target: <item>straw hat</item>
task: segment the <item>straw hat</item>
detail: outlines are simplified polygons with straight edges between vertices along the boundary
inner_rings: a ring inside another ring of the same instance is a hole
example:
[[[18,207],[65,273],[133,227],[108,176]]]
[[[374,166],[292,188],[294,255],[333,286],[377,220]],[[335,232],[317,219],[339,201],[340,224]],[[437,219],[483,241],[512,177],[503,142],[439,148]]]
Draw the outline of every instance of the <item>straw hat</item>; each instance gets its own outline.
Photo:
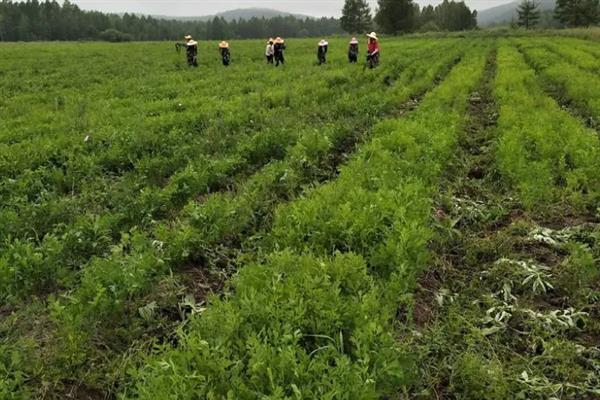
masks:
[[[353,37],[350,42],[350,44],[357,44],[359,43],[356,37]]]
[[[186,40],[192,40],[192,36],[190,35],[185,35],[184,38]]]
[[[229,43],[225,41],[223,41],[219,43],[219,48],[229,48]]]
[[[327,46],[328,44],[329,43],[325,40],[323,39],[317,44],[320,46]]]
[[[275,41],[274,40],[273,38],[269,38],[267,43],[271,44]]]
[[[368,37],[375,40],[378,40],[377,36],[375,32],[370,32],[372,33],[365,35]]]

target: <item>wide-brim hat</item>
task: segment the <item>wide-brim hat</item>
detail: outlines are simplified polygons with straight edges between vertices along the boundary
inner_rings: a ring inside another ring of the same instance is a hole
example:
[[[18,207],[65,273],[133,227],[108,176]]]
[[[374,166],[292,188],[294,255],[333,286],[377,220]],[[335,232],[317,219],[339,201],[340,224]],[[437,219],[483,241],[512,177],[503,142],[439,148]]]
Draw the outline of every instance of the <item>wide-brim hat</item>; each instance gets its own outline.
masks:
[[[320,46],[324,46],[328,45],[328,42],[326,40],[322,40],[317,44]]]
[[[269,38],[267,42],[268,44],[269,42],[269,44],[274,42],[274,39],[273,38]]]
[[[185,35],[184,38],[186,40],[191,40],[192,38],[192,36],[190,35]]]
[[[366,35],[366,36],[375,40],[378,40],[377,36],[375,32],[371,32],[371,33]]]
[[[229,43],[225,41],[223,41],[219,43],[219,48],[229,48]]]

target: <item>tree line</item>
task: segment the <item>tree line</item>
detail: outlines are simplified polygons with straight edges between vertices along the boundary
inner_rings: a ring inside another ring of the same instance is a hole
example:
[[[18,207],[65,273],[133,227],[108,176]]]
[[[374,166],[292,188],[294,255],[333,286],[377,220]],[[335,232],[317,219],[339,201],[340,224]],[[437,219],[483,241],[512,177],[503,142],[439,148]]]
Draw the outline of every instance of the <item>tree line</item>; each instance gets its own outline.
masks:
[[[463,1],[446,0],[434,7],[430,5],[422,8],[412,0],[378,0],[378,7],[374,16],[366,0],[345,0],[341,19],[331,18],[301,18],[290,16],[228,20],[218,16],[207,20],[189,20],[166,19],[130,14],[121,15],[82,10],[76,5],[66,0],[61,4],[55,0],[37,0],[17,1],[1,0],[0,5],[0,41],[106,40],[111,41],[148,40],[177,40],[185,33],[189,33],[202,40],[261,38],[277,35],[288,37],[328,36],[345,32],[356,34],[374,30],[388,34],[396,34],[419,31],[457,31],[477,28],[477,12],[469,9]],[[553,17],[560,26],[576,27],[594,25],[600,23],[600,0],[558,0]],[[536,26],[540,19],[539,4],[534,0],[523,0],[518,9],[518,19],[514,24],[528,29]]]
[[[2,0],[0,4],[0,41],[20,41],[91,40],[125,41],[136,40],[179,40],[185,32],[199,39],[209,40],[228,39],[261,38],[277,35],[288,37],[326,36],[343,33],[339,20],[334,18],[300,18],[292,16],[280,16],[268,18],[260,18],[240,19],[228,21],[221,17],[216,17],[206,20],[186,20],[166,19],[128,14],[121,15],[104,13],[96,11],[85,11],[67,0],[61,4],[55,0],[37,1],[39,0],[13,1]]]
[[[600,23],[600,0],[557,0],[553,15],[555,22],[561,24],[566,27],[585,27],[595,25]],[[535,0],[523,0],[519,5],[517,9],[517,20],[513,21],[513,25],[529,29],[533,28],[539,24],[540,20],[544,15],[539,8],[539,3]]]
[[[376,14],[373,18],[367,0],[346,0],[342,12],[341,25],[344,30],[350,33],[358,33],[368,31],[376,28],[383,33],[396,34],[420,31],[456,31],[473,29],[477,27],[477,12],[471,10],[463,1],[445,0],[440,4],[434,7],[430,5],[421,8],[412,0],[379,0]]]
[[[378,0],[378,7],[374,17],[366,0],[345,0],[341,21],[341,25],[344,30],[351,33],[363,32],[376,28],[384,33],[395,34],[419,31],[456,31],[473,29],[477,27],[477,12],[469,9],[463,1],[445,0],[435,7],[429,5],[422,8],[412,0]],[[600,0],[557,0],[555,9],[551,17],[556,23],[556,27],[575,27],[597,25],[600,21]],[[539,3],[535,0],[523,0],[517,9],[518,19],[513,25],[529,29],[535,27],[540,20],[542,14],[539,9]]]

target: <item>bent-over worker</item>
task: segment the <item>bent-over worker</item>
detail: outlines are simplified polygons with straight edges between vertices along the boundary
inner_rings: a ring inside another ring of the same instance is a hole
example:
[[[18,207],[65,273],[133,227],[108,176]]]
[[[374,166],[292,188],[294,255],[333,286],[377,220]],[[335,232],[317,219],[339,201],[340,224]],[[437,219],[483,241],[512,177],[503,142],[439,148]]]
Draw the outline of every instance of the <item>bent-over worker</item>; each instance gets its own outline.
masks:
[[[328,42],[324,39],[322,39],[318,44],[317,56],[319,65],[326,63],[326,56],[328,49]]]

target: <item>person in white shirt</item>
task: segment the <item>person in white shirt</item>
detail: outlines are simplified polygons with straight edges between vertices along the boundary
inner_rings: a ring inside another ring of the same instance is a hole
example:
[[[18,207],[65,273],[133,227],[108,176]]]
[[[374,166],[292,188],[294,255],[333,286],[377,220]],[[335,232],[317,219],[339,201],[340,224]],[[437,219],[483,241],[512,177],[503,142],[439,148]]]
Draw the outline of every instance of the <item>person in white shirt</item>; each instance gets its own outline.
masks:
[[[273,64],[274,58],[274,41],[271,37],[267,43],[265,54],[267,61],[268,64]]]

